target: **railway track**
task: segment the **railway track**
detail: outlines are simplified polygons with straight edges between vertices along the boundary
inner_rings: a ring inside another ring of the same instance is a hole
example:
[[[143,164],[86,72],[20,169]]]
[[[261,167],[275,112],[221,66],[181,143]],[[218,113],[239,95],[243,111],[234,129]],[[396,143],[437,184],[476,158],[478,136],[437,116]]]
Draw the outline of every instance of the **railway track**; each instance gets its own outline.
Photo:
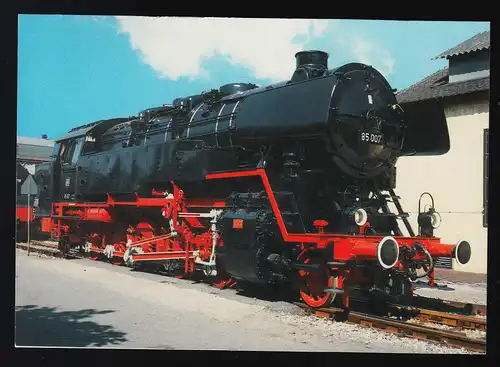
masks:
[[[40,241],[32,240],[29,246],[25,243],[16,242],[16,247],[24,250],[28,250],[32,253],[37,253],[50,256],[57,257],[61,257],[62,255],[58,249],[57,243],[53,242]],[[86,258],[86,256],[74,250],[70,250],[69,257],[76,258]]]
[[[414,306],[422,308],[426,308],[437,309],[441,311],[447,312],[451,312],[470,315],[471,314],[485,316],[487,315],[487,309],[486,305],[474,304],[455,301],[442,300],[438,299],[425,297],[421,296],[414,296]]]
[[[487,328],[486,323],[486,319],[478,318],[474,316],[468,316],[456,314],[452,314],[438,311],[422,309],[418,309],[415,319],[423,322],[434,323],[464,329],[486,331]]]
[[[486,352],[486,342],[485,338],[472,338],[467,336],[464,332],[460,332],[462,325],[467,325],[468,328],[486,331],[486,324],[485,320],[477,320],[473,317],[469,317],[466,323],[466,316],[460,315],[451,315],[434,311],[426,310],[419,310],[421,316],[416,316],[417,320],[425,322],[439,320],[447,320],[443,323],[453,323],[449,320],[457,320],[456,316],[460,316],[462,324],[450,325],[458,329],[452,331],[439,329],[406,321],[399,320],[384,316],[377,316],[366,313],[351,311],[346,315],[343,309],[333,307],[313,309],[302,303],[293,303],[303,309],[308,313],[322,318],[335,319],[339,316],[345,322],[366,327],[370,327],[403,336],[424,340],[438,342],[449,346],[460,347],[477,352]],[[428,317],[432,315],[434,319]]]
[[[350,311],[345,321],[349,323],[364,326],[372,327],[399,335],[438,342],[457,347],[461,347],[478,352],[486,352],[486,338],[469,338],[463,330],[475,330],[486,332],[486,319],[479,318],[474,315],[486,315],[486,306],[460,302],[455,302],[417,296],[414,307],[392,305],[392,311],[389,317],[373,315],[355,311]],[[56,257],[62,257],[56,242],[36,241],[31,241],[30,252],[43,254]],[[338,315],[344,315],[344,310],[337,308],[326,308],[312,309],[302,303],[293,303],[309,313],[322,318],[334,318]],[[419,323],[398,320],[391,317],[402,313],[409,315],[409,319]],[[424,324],[440,324],[454,329],[453,331],[440,329],[423,325]],[[72,249],[68,255],[73,258],[88,258],[88,257]],[[27,250],[29,245],[25,243],[16,243],[16,247]],[[426,305],[437,310],[417,307],[416,306]]]

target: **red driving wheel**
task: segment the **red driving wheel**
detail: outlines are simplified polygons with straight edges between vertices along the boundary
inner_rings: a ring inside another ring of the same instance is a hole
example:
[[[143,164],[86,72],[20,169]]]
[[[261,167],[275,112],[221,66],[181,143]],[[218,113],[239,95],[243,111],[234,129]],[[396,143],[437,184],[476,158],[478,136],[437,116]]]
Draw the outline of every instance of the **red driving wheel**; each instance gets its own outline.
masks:
[[[308,271],[300,270],[299,275],[303,285],[300,290],[300,294],[303,301],[310,307],[315,308],[328,307],[333,302],[335,294],[329,292],[325,292],[325,288],[334,288],[334,277],[330,273],[325,261],[319,257],[309,257],[304,252],[299,255],[299,259],[305,257],[304,264],[320,264],[324,265],[321,271]]]
[[[113,256],[110,260],[111,263],[116,266],[119,266],[123,264],[123,257],[119,256]],[[126,245],[122,243],[117,243],[119,244],[114,244],[114,250],[120,252],[125,252],[126,250]]]

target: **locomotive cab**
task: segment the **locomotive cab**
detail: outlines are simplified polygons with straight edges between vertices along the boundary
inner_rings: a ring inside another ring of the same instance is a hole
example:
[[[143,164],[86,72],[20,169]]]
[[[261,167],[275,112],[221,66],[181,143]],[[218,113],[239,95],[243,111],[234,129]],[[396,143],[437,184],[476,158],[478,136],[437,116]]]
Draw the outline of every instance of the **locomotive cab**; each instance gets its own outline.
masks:
[[[77,177],[76,166],[79,157],[81,153],[84,141],[84,137],[78,137],[66,140],[60,142],[61,146],[56,159],[56,169],[60,170],[59,177],[56,182],[59,182],[60,191],[57,198],[63,200],[75,200],[78,194],[78,185],[76,185]]]
[[[51,173],[53,169],[53,162],[46,162],[46,163],[37,164],[34,179],[37,185],[37,194],[36,199],[37,205],[34,205],[34,214],[38,217],[45,217],[50,215],[51,211],[52,198],[52,194],[53,186]]]

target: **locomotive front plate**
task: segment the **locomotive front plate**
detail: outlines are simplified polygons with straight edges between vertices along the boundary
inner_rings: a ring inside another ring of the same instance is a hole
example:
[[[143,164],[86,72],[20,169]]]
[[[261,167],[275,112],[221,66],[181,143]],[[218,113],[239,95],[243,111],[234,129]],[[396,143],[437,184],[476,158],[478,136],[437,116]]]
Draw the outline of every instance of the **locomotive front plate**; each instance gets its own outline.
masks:
[[[358,135],[358,141],[362,142],[363,143],[367,143],[379,145],[384,145],[384,135],[380,133],[374,133],[367,131],[360,131]]]

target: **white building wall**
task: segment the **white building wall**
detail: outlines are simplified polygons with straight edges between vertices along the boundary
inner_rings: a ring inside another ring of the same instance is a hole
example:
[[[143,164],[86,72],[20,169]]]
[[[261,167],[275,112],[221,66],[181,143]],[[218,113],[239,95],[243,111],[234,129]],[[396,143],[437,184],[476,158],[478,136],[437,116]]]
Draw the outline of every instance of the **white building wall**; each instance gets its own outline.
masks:
[[[418,231],[417,221],[418,201],[422,192],[429,192],[434,196],[436,210],[441,214],[442,224],[434,233],[446,243],[456,244],[460,239],[467,239],[471,245],[472,251],[471,259],[468,264],[461,266],[454,260],[453,265],[453,270],[487,274],[487,228],[483,227],[483,137],[484,129],[489,128],[489,100],[482,103],[472,103],[448,106],[445,111],[449,128],[451,147],[448,153],[441,156],[419,157],[403,157],[398,161],[396,191],[404,210],[410,214],[410,222],[415,232]],[[422,199],[422,208],[431,201],[427,196]],[[403,223],[401,221],[401,229],[406,233]],[[394,205],[390,208],[395,210]]]

